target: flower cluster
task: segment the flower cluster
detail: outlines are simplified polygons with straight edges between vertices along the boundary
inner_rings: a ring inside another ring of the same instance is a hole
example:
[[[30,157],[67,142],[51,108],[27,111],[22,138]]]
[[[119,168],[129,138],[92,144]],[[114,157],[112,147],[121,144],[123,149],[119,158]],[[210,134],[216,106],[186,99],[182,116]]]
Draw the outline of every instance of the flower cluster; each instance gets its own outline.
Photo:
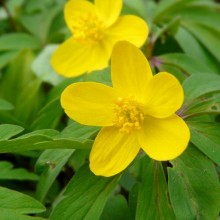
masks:
[[[157,160],[162,161],[174,159],[184,151],[188,144],[190,136],[189,129],[184,121],[176,113],[183,103],[184,95],[182,87],[176,78],[171,74],[164,72],[153,75],[149,64],[143,53],[135,46],[141,46],[145,41],[147,34],[147,27],[144,21],[134,16],[125,16],[119,17],[122,1],[110,0],[95,0],[95,6],[86,1],[76,0],[71,0],[66,4],[65,15],[68,26],[73,33],[72,37],[59,47],[53,56],[52,63],[56,70],[60,73],[66,76],[74,76],[106,67],[111,54],[111,71],[112,87],[93,82],[81,82],[72,84],[63,91],[61,98],[61,104],[66,114],[72,119],[82,124],[103,127],[98,134],[94,142],[90,155],[90,168],[96,175],[109,176],[115,175],[125,169],[134,159],[141,149],[151,158]]]

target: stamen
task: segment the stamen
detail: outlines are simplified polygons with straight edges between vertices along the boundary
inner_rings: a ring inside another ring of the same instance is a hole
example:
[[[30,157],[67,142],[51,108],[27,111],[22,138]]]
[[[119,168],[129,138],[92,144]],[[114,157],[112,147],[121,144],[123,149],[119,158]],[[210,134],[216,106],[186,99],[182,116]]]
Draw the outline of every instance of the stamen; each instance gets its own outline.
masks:
[[[95,14],[89,13],[88,14],[79,16],[75,18],[73,27],[72,28],[74,35],[75,40],[76,40],[80,43],[95,43],[99,41],[103,38],[104,34],[103,35],[104,24]]]
[[[120,127],[120,131],[125,133],[129,133],[135,130],[137,130],[141,128],[143,123],[144,118],[143,105],[134,100],[135,99],[131,97],[127,98],[122,98],[120,97],[115,100],[114,99],[115,104],[114,113],[115,111],[115,116],[113,120],[113,122],[116,127]]]

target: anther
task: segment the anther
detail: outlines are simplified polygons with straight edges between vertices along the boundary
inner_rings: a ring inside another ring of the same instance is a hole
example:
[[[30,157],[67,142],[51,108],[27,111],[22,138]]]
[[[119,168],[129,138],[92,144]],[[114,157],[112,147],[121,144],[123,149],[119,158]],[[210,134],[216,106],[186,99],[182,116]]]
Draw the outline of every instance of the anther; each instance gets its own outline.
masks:
[[[133,131],[141,128],[144,118],[143,107],[141,104],[136,101],[135,101],[133,97],[126,98],[122,98],[120,97],[115,100],[114,99],[115,106],[114,111],[115,115],[113,121],[113,122],[115,126],[120,127],[120,131],[125,133],[129,133]]]
[[[97,16],[90,13],[89,14],[83,15],[80,16],[75,18],[74,23],[74,24],[72,27],[73,32],[75,40],[79,42],[80,43],[95,43],[99,41],[103,38],[103,32],[104,26],[102,22]]]

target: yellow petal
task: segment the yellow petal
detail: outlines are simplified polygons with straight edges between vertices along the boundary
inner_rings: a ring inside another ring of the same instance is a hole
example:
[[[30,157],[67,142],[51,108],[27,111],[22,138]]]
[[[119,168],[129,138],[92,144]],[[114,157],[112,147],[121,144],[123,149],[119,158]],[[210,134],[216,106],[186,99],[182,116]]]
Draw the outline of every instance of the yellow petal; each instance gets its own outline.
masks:
[[[95,5],[97,8],[102,17],[105,22],[107,26],[109,26],[114,23],[119,16],[122,8],[122,0],[95,0]]]
[[[51,64],[56,71],[58,73],[66,77],[71,77],[80,75],[86,72],[87,68],[87,66],[85,63],[86,57],[89,56],[89,48],[84,47],[80,44],[76,42],[73,38],[70,38],[60,45],[57,49],[53,54],[51,60]]]
[[[111,55],[112,49],[108,44],[103,41],[102,42],[92,45],[91,46],[90,54],[88,55],[87,60],[84,60],[85,63],[88,63],[87,71],[90,72],[97,70],[101,70],[109,66],[109,62]]]
[[[137,135],[131,135],[120,132],[118,128],[114,127],[107,127],[102,129],[96,138],[90,154],[90,168],[93,173],[97,175],[100,175],[108,177],[117,174],[123,170],[131,163],[138,153],[140,149],[137,139]]]
[[[173,115],[181,106],[183,102],[184,98],[184,94],[183,89],[181,85],[177,79],[172,75],[168,73],[162,72],[160,72],[152,78],[148,85],[147,85],[145,93],[145,100],[144,102],[146,106],[145,109],[145,113],[154,117],[159,118],[164,118]]]
[[[123,42],[118,42],[115,46],[113,50],[111,64],[111,69],[112,73],[111,74],[113,86],[116,89],[122,92],[125,97],[131,96],[135,97],[138,101],[143,101],[144,92],[149,81],[152,77],[151,69],[148,62],[140,50],[132,44],[125,41],[121,41]]]
[[[66,114],[72,119],[82,124],[88,125],[101,126],[109,126],[113,124],[114,110],[113,112],[114,107],[114,103],[113,101],[117,96],[113,88],[99,83],[89,82],[83,82],[77,83],[72,84],[66,88],[63,92],[61,96],[61,104],[64,109]]]
[[[97,14],[97,10],[96,8],[91,2],[82,0],[69,0],[65,5],[64,12],[65,20],[67,24],[67,25],[72,32],[72,27],[75,23],[76,17],[81,16],[84,14]]]
[[[108,62],[110,57],[110,54],[109,49],[101,44],[85,45],[77,43],[72,37],[60,45],[54,53],[51,60],[51,64],[56,71],[58,73],[66,77],[73,77],[81,75],[86,72],[89,72],[93,70],[99,70],[104,68],[108,66]]]
[[[151,117],[146,117],[143,127],[138,134],[139,141],[140,145],[147,155],[153,159],[161,161],[171,160],[179,156],[186,148],[188,144],[190,136],[189,128],[186,124],[178,115],[173,115],[168,118],[162,119],[158,119]]]
[[[138,47],[142,46],[146,40],[148,35],[148,27],[145,21],[142,19],[136,16],[130,15],[125,15],[127,16],[122,16],[118,19],[114,25],[106,30],[106,34],[109,40],[113,42],[113,44],[116,42],[125,40],[133,44]]]

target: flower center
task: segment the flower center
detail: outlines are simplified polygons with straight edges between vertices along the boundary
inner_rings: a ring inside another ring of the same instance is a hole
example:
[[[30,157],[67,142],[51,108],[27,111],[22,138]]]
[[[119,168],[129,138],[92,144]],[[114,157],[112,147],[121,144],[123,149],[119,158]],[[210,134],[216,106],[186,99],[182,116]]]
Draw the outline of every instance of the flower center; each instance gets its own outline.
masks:
[[[73,27],[72,28],[74,35],[75,40],[79,42],[80,43],[95,43],[101,40],[102,40],[103,36],[104,36],[103,32],[104,26],[103,22],[99,19],[97,15],[89,13],[88,14],[79,16],[75,18]]]
[[[143,105],[134,100],[132,97],[127,98],[123,98],[119,97],[118,99],[114,100],[115,104],[116,104],[114,110],[115,115],[114,116],[113,122],[115,126],[120,127],[120,131],[125,133],[129,133],[135,130],[136,130],[140,129],[143,123],[144,118]]]

